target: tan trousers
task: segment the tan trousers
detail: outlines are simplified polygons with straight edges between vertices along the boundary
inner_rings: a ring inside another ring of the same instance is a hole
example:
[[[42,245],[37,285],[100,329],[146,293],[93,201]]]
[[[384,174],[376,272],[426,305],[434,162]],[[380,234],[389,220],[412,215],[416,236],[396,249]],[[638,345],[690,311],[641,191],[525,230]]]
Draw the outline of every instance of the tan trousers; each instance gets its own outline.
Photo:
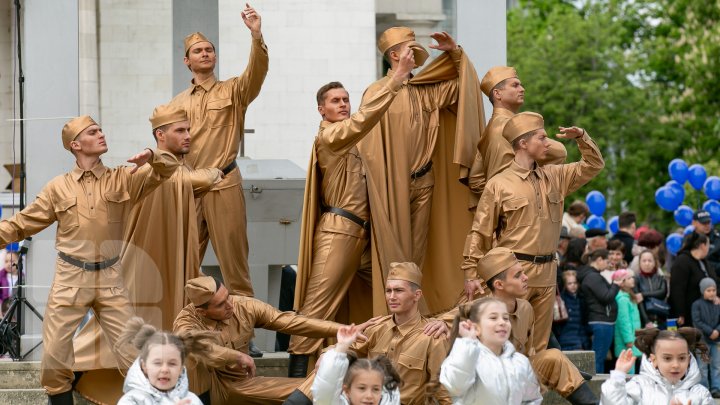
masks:
[[[232,381],[222,382],[228,393],[227,400],[223,402],[217,402],[213,399],[211,400],[213,404],[232,404],[259,405],[282,404],[287,398],[304,380],[299,378],[267,377],[254,377]]]
[[[553,309],[556,287],[529,287],[525,299],[532,305],[535,318],[533,335],[535,352],[538,353],[546,349],[551,332],[553,317]]]
[[[539,383],[548,388],[557,391],[561,396],[566,397],[579,388],[584,381],[576,366],[560,351],[556,349],[548,349],[540,352],[530,358],[531,364],[538,378]]]
[[[246,208],[242,185],[238,185],[227,188],[208,192],[202,197],[198,206],[198,233],[200,245],[200,259],[204,257],[208,242],[211,241],[219,263],[225,285],[231,293],[240,295],[253,296],[253,289],[249,274]]]
[[[372,284],[371,265],[367,238],[360,238],[346,234],[320,231],[315,234],[313,244],[313,261],[303,305],[299,310],[300,314],[311,318],[327,320],[334,320],[356,274],[363,280],[369,289],[366,297],[354,297],[352,305],[370,304],[370,317],[372,313]],[[294,354],[302,354],[307,355],[317,353],[321,349],[324,339],[312,338],[294,335],[290,339],[288,352]],[[366,260],[362,261],[364,252]]]
[[[74,362],[73,336],[87,311],[92,308],[99,324],[107,337],[121,369],[126,370],[134,360],[134,356],[124,351],[119,352],[113,347],[127,322],[134,314],[125,287],[101,288],[89,288],[69,287],[53,284],[48,298],[43,325],[43,340],[44,348],[41,363],[40,382],[50,396],[71,390],[74,377],[72,370]]]

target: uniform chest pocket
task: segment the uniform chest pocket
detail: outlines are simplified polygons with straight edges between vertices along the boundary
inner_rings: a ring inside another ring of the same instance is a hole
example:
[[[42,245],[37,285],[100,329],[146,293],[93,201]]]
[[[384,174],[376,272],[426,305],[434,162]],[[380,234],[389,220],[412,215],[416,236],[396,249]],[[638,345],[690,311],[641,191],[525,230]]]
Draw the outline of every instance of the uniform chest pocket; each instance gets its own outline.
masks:
[[[55,204],[55,213],[59,223],[61,227],[75,227],[79,226],[79,220],[77,204],[77,197],[72,197],[67,199],[62,200]]]
[[[563,198],[559,192],[549,192],[548,195],[548,208],[552,222],[559,222],[562,220],[563,210]]]
[[[407,354],[403,353],[399,355],[397,362],[399,374],[401,375],[403,381],[418,381],[416,382],[424,381],[425,365],[426,360],[424,358],[420,358]]]
[[[217,128],[231,125],[233,117],[232,100],[228,98],[226,99],[221,99],[211,100],[207,102],[207,120],[211,128]]]
[[[105,194],[105,198],[107,206],[108,222],[112,223],[121,222],[123,218],[124,212],[127,204],[130,199],[130,196],[128,192],[109,192]]]
[[[529,226],[532,222],[532,213],[530,209],[529,200],[523,196],[518,198],[513,198],[502,202],[503,211],[506,218],[508,230],[524,226]]]

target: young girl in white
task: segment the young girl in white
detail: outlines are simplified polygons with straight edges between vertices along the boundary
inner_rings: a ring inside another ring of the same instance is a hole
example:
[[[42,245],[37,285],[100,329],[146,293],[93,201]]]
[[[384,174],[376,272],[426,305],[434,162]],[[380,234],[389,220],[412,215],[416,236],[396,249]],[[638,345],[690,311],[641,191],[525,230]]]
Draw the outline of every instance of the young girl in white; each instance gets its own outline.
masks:
[[[440,382],[448,391],[453,398],[453,403],[468,405],[474,404],[499,405],[541,404],[542,398],[537,380],[528,359],[515,351],[513,344],[509,341],[511,329],[507,307],[503,302],[493,298],[483,298],[468,306],[462,306],[454,321],[451,337],[451,351],[441,367]]]
[[[202,355],[210,352],[210,340],[214,336],[206,332],[201,332],[179,336],[166,332],[158,331],[151,325],[145,324],[142,318],[135,317],[130,320],[125,331],[118,340],[118,345],[131,344],[140,350],[140,354],[128,371],[124,384],[123,390],[124,394],[117,405],[202,405],[200,399],[188,389],[188,380],[184,364],[186,356],[190,353]]]
[[[359,328],[354,325],[344,326],[337,331],[337,343],[334,348],[323,354],[311,390],[313,394],[314,404],[325,405],[400,405],[400,394],[398,389],[401,384],[400,378],[387,357],[381,356],[374,359],[359,359],[352,353],[348,353],[348,349],[360,334]]]
[[[708,389],[700,384],[701,375],[693,353],[698,352],[703,358],[707,357],[708,347],[703,343],[701,332],[694,328],[685,327],[675,331],[653,329],[645,329],[636,331],[635,345],[643,354],[639,375],[626,382],[626,375],[636,361],[631,349],[624,350],[616,362],[615,370],[611,370],[611,377],[602,385],[601,405],[658,405],[662,404],[679,405],[713,405],[714,401]]]

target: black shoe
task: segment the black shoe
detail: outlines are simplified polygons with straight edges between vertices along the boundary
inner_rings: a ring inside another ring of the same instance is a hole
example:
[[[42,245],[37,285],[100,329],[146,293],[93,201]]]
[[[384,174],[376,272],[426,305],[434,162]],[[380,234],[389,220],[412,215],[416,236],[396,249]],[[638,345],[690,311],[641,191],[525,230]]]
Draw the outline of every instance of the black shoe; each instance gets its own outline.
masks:
[[[312,405],[313,403],[304,393],[296,389],[290,395],[283,403],[283,405]]]
[[[582,377],[585,381],[588,381],[592,380],[592,374],[590,374],[581,370],[578,370]]]
[[[574,405],[597,405],[599,401],[595,395],[591,390],[587,383],[584,383],[580,385],[581,386],[568,396],[565,399]]]
[[[309,355],[300,355],[290,354],[289,359],[288,373],[288,377],[293,378],[304,378],[307,376],[307,372],[309,359]]]
[[[254,341],[251,341],[249,345],[248,353],[251,357],[255,358],[259,358],[263,357],[263,353],[254,343]]]
[[[74,390],[78,383],[79,383],[80,379],[84,373],[83,371],[73,371],[74,377],[74,379],[72,383],[72,389]]]
[[[59,394],[53,395],[49,395],[48,398],[49,398],[48,403],[50,405],[74,405],[74,401],[73,394],[72,390]]]
[[[714,390],[711,392],[711,396],[714,398],[720,398],[720,391],[716,390]]]
[[[198,396],[203,405],[211,405],[211,399],[210,392],[209,390],[199,395]]]

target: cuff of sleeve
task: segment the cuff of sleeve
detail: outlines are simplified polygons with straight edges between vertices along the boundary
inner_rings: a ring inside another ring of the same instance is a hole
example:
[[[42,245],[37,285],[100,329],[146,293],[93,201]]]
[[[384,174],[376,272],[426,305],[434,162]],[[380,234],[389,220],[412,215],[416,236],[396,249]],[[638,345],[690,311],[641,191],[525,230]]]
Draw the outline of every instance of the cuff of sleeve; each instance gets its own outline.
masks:
[[[620,381],[625,381],[626,377],[626,373],[616,370],[611,370],[610,373],[611,380],[612,379]]]
[[[462,48],[458,45],[458,48],[456,49],[451,50],[447,51],[450,56],[453,60],[458,61],[461,59],[463,52]]]
[[[403,83],[392,79],[387,81],[386,85],[389,90],[394,94],[398,92],[401,88],[403,85]]]
[[[472,269],[463,269],[464,275],[465,280],[469,280],[478,279],[477,270],[474,268],[470,268]]]
[[[585,129],[584,131],[584,135],[578,138],[577,137],[578,141],[582,140],[583,142],[587,143],[591,141],[591,139],[587,131]]]

